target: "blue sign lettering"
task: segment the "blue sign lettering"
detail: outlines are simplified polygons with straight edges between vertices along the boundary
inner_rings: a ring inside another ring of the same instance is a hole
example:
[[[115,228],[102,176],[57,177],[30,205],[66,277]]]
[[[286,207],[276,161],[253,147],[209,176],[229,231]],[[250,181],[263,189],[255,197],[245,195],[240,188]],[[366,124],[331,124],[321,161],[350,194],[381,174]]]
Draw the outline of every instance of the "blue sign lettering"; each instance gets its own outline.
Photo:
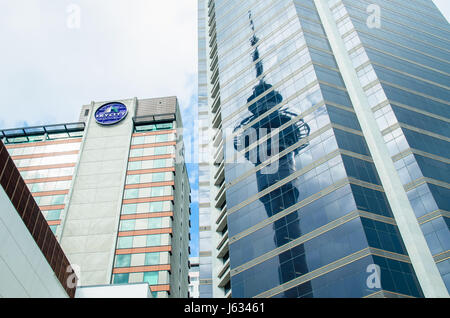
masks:
[[[112,125],[118,123],[126,117],[128,113],[128,109],[124,104],[116,102],[112,102],[104,105],[99,108],[95,113],[95,118],[97,122],[102,125]]]

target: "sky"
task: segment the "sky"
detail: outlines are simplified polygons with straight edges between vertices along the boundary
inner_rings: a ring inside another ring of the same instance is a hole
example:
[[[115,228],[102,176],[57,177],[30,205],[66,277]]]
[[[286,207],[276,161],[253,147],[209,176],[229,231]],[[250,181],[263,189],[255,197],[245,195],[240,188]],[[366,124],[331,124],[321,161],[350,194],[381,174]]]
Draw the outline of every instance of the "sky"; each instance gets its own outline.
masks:
[[[175,96],[179,98],[186,135],[187,149],[193,149],[196,115],[197,111],[197,0],[45,0],[0,0],[0,37],[2,44],[0,55],[0,129],[78,121],[81,106],[94,101],[111,101],[135,97],[144,98]],[[196,164],[188,164],[192,190],[192,229],[198,227],[197,181]],[[450,14],[450,0],[433,0],[449,20]],[[192,255],[198,255],[198,232],[192,231]]]

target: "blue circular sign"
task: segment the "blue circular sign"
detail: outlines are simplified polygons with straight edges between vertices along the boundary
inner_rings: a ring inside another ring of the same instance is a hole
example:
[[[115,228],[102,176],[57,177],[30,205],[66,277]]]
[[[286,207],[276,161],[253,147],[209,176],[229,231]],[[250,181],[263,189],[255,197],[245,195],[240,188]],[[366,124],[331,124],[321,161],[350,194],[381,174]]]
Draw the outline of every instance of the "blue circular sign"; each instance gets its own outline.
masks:
[[[112,102],[104,105],[99,108],[95,113],[95,119],[99,124],[104,125],[112,125],[118,123],[126,117],[128,113],[128,109],[124,104],[116,102]]]

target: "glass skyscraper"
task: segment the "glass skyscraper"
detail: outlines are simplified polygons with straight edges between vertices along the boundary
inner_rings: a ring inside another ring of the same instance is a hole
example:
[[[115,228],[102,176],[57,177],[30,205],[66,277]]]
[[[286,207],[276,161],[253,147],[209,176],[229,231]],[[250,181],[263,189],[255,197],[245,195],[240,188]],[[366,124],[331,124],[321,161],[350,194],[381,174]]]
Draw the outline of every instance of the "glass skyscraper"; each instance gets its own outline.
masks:
[[[248,0],[199,0],[199,77],[200,155],[200,200],[200,297],[447,297],[450,286],[449,233],[450,190],[449,170],[450,26],[431,0]]]

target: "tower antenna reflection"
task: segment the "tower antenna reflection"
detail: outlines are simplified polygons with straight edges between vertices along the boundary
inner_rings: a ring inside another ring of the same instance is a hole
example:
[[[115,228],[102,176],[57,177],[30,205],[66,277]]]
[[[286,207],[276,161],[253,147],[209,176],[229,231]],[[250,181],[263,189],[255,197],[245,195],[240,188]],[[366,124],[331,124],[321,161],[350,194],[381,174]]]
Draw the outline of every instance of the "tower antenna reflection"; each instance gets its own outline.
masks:
[[[260,116],[273,109],[283,101],[283,96],[265,81],[263,61],[260,59],[259,42],[256,32],[251,10],[249,13],[250,26],[253,32],[250,42],[253,48],[252,59],[255,64],[257,78],[261,77],[258,84],[254,87],[252,95],[247,99],[248,109],[251,114],[243,120],[235,127],[234,132],[241,131],[234,139],[234,147],[238,152],[245,151],[250,146],[249,135],[256,135],[257,142],[265,136],[264,132],[270,135],[265,144],[259,144],[250,151],[245,153],[245,158],[253,163],[256,167],[268,159],[261,155],[262,146],[272,158],[310,135],[310,127],[292,111],[292,107],[286,105],[270,113],[267,117],[244,129],[248,125]],[[295,158],[301,150],[309,146],[307,141],[298,147],[277,160],[277,169],[270,171],[259,169],[256,173],[258,192],[263,191],[290,176],[296,172]],[[297,203],[299,199],[299,191],[295,180],[288,182],[260,198],[264,206],[267,216],[270,217]],[[300,224],[297,210],[287,216],[275,222],[273,226],[275,247],[279,247],[301,236]],[[284,270],[280,258],[279,276],[280,284],[292,279],[307,272],[303,246],[299,246],[296,250],[296,256],[300,256],[301,262],[296,261],[297,266],[289,274]],[[275,139],[272,134],[278,135]],[[303,287],[312,288],[308,285]],[[287,126],[281,130],[284,125]]]

